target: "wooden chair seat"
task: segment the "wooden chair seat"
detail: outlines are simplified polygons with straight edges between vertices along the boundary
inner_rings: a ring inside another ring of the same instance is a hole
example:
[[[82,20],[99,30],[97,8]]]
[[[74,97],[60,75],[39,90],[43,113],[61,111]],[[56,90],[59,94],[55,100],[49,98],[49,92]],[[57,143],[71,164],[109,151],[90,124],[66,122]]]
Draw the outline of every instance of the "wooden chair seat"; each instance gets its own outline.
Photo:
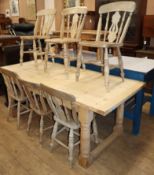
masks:
[[[56,117],[54,117],[54,120],[62,125],[68,127],[66,128],[71,128],[75,130],[79,129],[80,127],[79,121],[78,123],[74,122],[75,121],[70,119],[69,121],[64,121]]]
[[[59,43],[57,44],[71,43],[75,43],[81,41],[79,39],[71,38],[61,38],[63,39],[59,38],[56,38],[52,39],[47,39],[46,40],[45,39],[46,43],[55,44]]]
[[[102,48],[111,47],[109,48],[116,47],[120,47],[124,45],[121,43],[113,43],[109,42],[97,41],[82,41],[78,43],[82,46],[97,48]]]
[[[20,39],[27,40],[40,39],[47,39],[51,37],[48,36],[37,35],[35,36],[20,36]]]

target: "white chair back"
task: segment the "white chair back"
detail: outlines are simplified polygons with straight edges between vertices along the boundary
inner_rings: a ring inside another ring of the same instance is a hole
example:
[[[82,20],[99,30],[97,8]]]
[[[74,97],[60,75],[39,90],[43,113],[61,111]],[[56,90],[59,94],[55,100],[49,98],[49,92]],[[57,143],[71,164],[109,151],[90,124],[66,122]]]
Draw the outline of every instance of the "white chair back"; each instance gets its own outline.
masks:
[[[81,32],[83,28],[85,20],[85,19],[87,12],[87,7],[82,6],[78,6],[78,7],[67,8],[62,11],[62,20],[61,24],[60,37],[63,38],[64,36],[68,38],[76,39],[80,39]]]
[[[103,40],[104,42],[117,43],[122,43],[124,39],[130,23],[131,17],[134,11],[136,6],[135,2],[131,1],[118,1],[120,2],[115,2],[107,4],[100,6],[99,11],[99,19],[97,28],[97,32],[96,41],[102,40],[101,39],[101,31],[104,31]]]
[[[35,25],[34,31],[34,35],[38,35],[45,36],[49,34],[55,17],[56,10],[52,9],[44,9],[39,11],[38,11],[37,15],[37,19]]]
[[[54,116],[60,120],[65,121],[63,122],[68,122],[72,121],[76,123],[79,123],[76,111],[76,107],[75,103],[76,101],[75,97],[69,94],[59,91],[55,89],[50,88],[44,85],[41,85],[41,87],[43,95],[47,99],[48,103],[52,110],[54,114]]]

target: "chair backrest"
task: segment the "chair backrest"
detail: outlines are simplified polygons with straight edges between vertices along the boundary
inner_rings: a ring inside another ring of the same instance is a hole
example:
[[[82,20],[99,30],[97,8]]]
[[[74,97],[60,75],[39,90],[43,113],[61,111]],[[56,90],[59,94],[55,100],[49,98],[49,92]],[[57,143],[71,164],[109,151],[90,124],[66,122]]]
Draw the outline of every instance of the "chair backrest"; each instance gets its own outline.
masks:
[[[99,11],[99,19],[97,29],[96,41],[102,40],[101,39],[101,34],[100,36],[102,29],[104,32],[103,36],[103,40],[104,42],[119,43],[123,43],[127,30],[128,29],[132,14],[134,12],[136,5],[136,3],[132,1],[118,1],[120,2],[115,2],[107,4],[100,6]]]
[[[8,98],[9,96],[15,98],[13,99],[17,99],[17,100],[25,97],[25,95],[22,85],[20,84],[18,75],[13,72],[10,71],[2,68],[0,68],[0,72],[2,75],[4,79],[4,80],[7,90]]]
[[[41,90],[40,84],[33,83],[22,80],[20,80],[21,84],[22,84],[28,99],[30,104],[30,106],[37,114],[41,115],[47,113],[49,110],[50,109],[46,100],[42,95]]]
[[[77,6],[79,7],[65,8],[62,12],[62,17],[60,33],[60,37],[63,38],[64,36],[68,38],[76,39],[80,39],[80,36],[84,25],[85,19],[87,12],[87,7],[81,6]]]
[[[73,121],[76,123],[79,123],[76,110],[76,100],[74,96],[69,94],[65,93],[64,92],[53,89],[41,84],[41,87],[43,94],[46,98],[50,107],[54,114],[56,118],[60,119],[61,120],[66,122]]]
[[[56,10],[52,9],[45,9],[38,11],[37,16],[37,17],[34,30],[34,35],[41,35],[45,36],[48,35],[51,29],[55,16]]]

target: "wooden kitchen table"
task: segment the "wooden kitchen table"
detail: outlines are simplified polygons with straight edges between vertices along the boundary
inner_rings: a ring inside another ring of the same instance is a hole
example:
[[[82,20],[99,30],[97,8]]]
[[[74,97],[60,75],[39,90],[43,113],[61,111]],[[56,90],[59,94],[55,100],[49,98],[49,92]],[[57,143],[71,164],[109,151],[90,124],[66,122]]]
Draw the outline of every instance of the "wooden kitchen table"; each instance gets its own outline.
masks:
[[[132,129],[132,133],[137,136],[140,132],[140,128],[142,111],[142,107],[145,102],[149,101],[150,103],[150,107],[149,114],[150,116],[154,116],[154,61],[153,59],[141,58],[125,56],[122,56],[124,66],[124,70],[125,78],[141,81],[147,83],[151,83],[153,82],[151,95],[150,99],[148,95],[148,99],[144,93],[144,89],[143,89],[136,94],[135,99],[135,104],[137,105],[133,105],[133,110],[128,108],[126,108],[125,113],[125,117],[133,121]],[[83,55],[84,59],[91,60],[95,59],[96,58],[96,54],[95,52],[87,51],[83,51]],[[86,65],[86,68],[92,70],[94,70],[98,72],[102,72],[102,70],[100,66],[98,66],[91,64],[92,65],[88,64],[90,65]],[[118,65],[118,60],[116,57],[112,57],[112,55],[109,60],[110,65],[112,65],[113,67],[117,67],[115,66]],[[110,74],[113,75],[120,76],[120,69],[118,68],[114,68],[110,70]]]
[[[145,83],[127,79],[122,83],[121,78],[113,76],[110,77],[110,92],[107,92],[104,85],[104,77],[100,73],[92,71],[86,70],[81,70],[81,76],[78,82],[75,81],[75,76],[76,68],[71,67],[69,71],[69,75],[66,75],[65,70],[63,65],[49,62],[47,72],[44,72],[44,67],[42,61],[38,61],[36,66],[33,60],[29,62],[25,62],[22,66],[18,64],[4,67],[6,69],[14,72],[18,74],[24,80],[36,83],[42,83],[50,87],[67,93],[72,94],[76,97],[76,101],[78,108],[79,115],[79,119],[81,126],[80,141],[81,139],[80,147],[79,164],[84,167],[89,166],[92,161],[99,155],[101,151],[111,143],[122,133],[123,129],[123,122],[124,104],[126,100],[127,100],[139,91]],[[115,109],[116,109],[116,120],[115,125],[113,129],[113,133],[105,139],[92,151],[90,147],[90,131],[91,123],[93,119],[93,111],[103,116],[104,117]]]

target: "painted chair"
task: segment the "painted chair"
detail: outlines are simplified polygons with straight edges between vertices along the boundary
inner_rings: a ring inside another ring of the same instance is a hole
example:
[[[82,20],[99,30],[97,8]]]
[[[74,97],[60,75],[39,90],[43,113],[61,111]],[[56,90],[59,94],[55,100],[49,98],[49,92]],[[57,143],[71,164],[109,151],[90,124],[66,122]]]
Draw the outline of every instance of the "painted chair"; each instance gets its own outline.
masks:
[[[58,57],[64,58],[64,63],[66,72],[68,72],[68,69],[71,59],[76,59],[77,46],[80,40],[81,33],[83,28],[87,11],[87,7],[81,6],[77,6],[79,7],[73,7],[64,9],[62,12],[61,20],[62,18],[61,24],[60,35],[58,38],[48,39],[45,40],[46,44],[46,50],[45,61],[44,70],[46,71],[47,69],[48,55],[50,52],[50,46],[56,45],[55,48],[57,45],[61,45],[62,49],[62,54],[60,54],[56,55],[55,53],[51,53],[52,60],[54,61],[54,58]],[[69,53],[69,49],[70,45],[74,45],[73,50],[74,56],[72,57]]]
[[[99,19],[97,28],[97,32],[95,41],[81,41],[79,44],[79,53],[77,63],[77,69],[76,78],[77,82],[79,80],[81,63],[83,64],[81,65],[90,64],[94,64],[103,67],[102,72],[103,70],[105,81],[105,86],[108,91],[109,89],[109,71],[110,67],[109,60],[110,55],[109,52],[110,49],[113,50],[118,59],[118,63],[117,67],[120,67],[122,80],[123,82],[124,80],[123,62],[122,60],[120,48],[123,46],[123,42],[129,26],[131,19],[131,17],[134,11],[136,6],[135,2],[131,1],[118,1],[120,2],[115,2],[107,4],[100,6],[99,11]],[[86,59],[82,56],[82,53],[83,47],[88,47],[97,49],[99,51],[97,55],[94,59],[90,60]],[[101,36],[103,30],[103,37]]]
[[[42,60],[43,58],[44,52],[42,47],[41,40],[43,40],[49,38],[50,31],[55,17],[56,10],[52,9],[46,9],[38,11],[37,16],[36,23],[35,21],[34,34],[31,36],[20,36],[21,41],[20,50],[20,62],[22,65],[23,61],[23,55],[28,53],[33,55],[35,62],[36,63],[37,63],[37,59],[39,55],[40,56]],[[32,45],[33,44],[32,50],[24,50],[24,43],[28,41],[32,41]]]
[[[41,85],[42,92],[44,97],[46,97],[47,100],[49,105],[51,108],[54,114],[54,118],[55,122],[51,138],[51,148],[53,148],[56,142],[62,146],[69,150],[69,159],[70,165],[72,168],[73,162],[73,154],[74,146],[80,144],[79,138],[75,143],[75,135],[80,136],[78,132],[80,125],[78,118],[77,111],[76,100],[74,96],[48,87],[44,85]],[[58,137],[58,136],[61,132],[65,130],[69,130],[69,140],[67,145],[61,141]],[[92,134],[94,137],[96,143],[98,143],[98,138],[97,127],[95,119],[95,117],[92,123],[92,130],[93,130]],[[57,127],[60,126],[64,126],[60,128]]]
[[[27,132],[31,131],[30,130],[30,127],[33,115],[35,113],[40,116],[41,116],[40,123],[40,143],[42,143],[42,138],[44,131],[51,129],[53,127],[52,122],[52,111],[48,104],[46,100],[42,95],[40,85],[38,84],[33,83],[22,80],[20,80],[24,88],[26,94],[28,98],[30,105],[30,112],[28,120],[28,125]],[[45,117],[49,117],[51,120],[51,125],[50,125],[47,127],[44,126],[44,119]]]
[[[27,97],[22,86],[19,81],[19,77],[15,73],[2,68],[0,68],[0,72],[2,75],[3,76],[7,91],[8,101],[8,108],[9,112],[8,119],[8,121],[12,112],[12,108],[18,107],[17,108],[17,128],[21,127],[20,126],[20,119],[21,115],[25,114],[26,113],[30,112],[30,110]]]

